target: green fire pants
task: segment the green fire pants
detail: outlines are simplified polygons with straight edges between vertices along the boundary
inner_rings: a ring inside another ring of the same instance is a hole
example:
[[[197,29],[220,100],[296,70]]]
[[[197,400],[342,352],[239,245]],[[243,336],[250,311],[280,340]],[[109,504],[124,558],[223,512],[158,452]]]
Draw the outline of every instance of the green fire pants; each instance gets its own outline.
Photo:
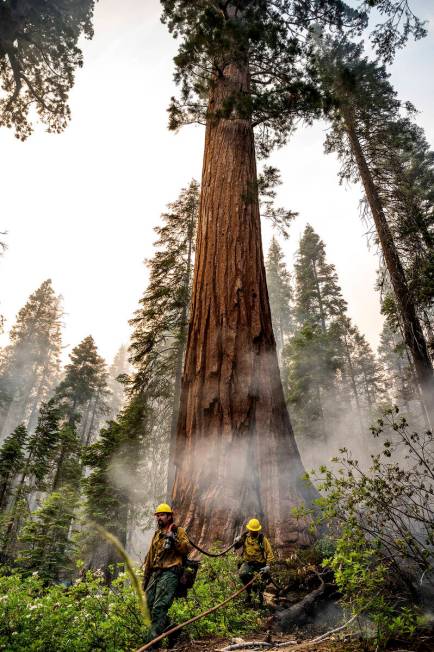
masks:
[[[156,571],[152,573],[146,591],[146,596],[151,619],[151,627],[147,639],[147,643],[163,633],[169,624],[168,611],[174,600],[179,580],[179,570],[177,567],[171,569]]]

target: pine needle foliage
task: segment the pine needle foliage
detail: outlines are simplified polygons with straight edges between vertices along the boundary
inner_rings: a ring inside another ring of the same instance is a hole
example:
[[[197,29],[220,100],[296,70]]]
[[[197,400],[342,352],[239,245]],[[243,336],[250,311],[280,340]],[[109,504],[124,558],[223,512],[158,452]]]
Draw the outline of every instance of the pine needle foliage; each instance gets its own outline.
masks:
[[[14,129],[17,138],[24,141],[33,131],[33,113],[46,125],[49,132],[61,132],[66,126],[70,118],[70,109],[68,105],[68,96],[75,80],[75,71],[83,65],[82,53],[78,44],[81,37],[91,38],[93,34],[92,23],[95,0],[3,0],[0,5],[0,84],[3,92],[0,101],[0,125]]]

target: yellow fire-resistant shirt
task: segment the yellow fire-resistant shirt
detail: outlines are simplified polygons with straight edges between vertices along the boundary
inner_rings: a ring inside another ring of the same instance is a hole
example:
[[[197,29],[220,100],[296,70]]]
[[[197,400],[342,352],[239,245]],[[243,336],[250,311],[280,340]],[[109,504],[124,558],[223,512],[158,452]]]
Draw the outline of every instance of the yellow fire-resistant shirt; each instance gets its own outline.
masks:
[[[245,538],[241,557],[244,562],[265,562],[267,565],[274,561],[274,555],[269,540],[264,535],[262,541],[262,551],[259,537],[253,537],[248,534]]]
[[[178,527],[175,535],[174,542],[169,550],[165,550],[164,545],[166,536],[164,532],[158,529],[153,536],[150,547],[144,561],[144,587],[148,583],[151,573],[156,570],[169,568],[182,565],[183,558],[188,552],[189,548],[189,544],[185,529]]]

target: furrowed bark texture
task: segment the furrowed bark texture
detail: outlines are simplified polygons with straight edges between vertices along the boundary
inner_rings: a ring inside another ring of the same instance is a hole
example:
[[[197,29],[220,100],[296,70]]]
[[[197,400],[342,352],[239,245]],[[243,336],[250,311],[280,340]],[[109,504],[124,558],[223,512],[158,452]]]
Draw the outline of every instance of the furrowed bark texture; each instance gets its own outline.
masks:
[[[422,327],[417,313],[416,308],[394,240],[384,212],[382,202],[373,179],[357,134],[351,109],[347,108],[343,112],[347,133],[371,211],[384,258],[390,277],[402,321],[404,339],[407,346],[411,352],[417,377],[431,426],[434,427],[434,380],[433,369]]]
[[[200,210],[191,308],[177,434],[176,474],[172,497],[178,523],[188,527],[189,536],[201,546],[216,541],[230,543],[249,517],[259,517],[276,547],[285,550],[296,544],[306,544],[310,541],[306,520],[291,517],[291,507],[305,503],[310,504],[316,492],[301,479],[304,472],[286,408],[279,372],[271,319],[263,258],[256,178],[256,165],[253,132],[250,120],[232,114],[231,119],[214,116],[216,112],[235,91],[248,91],[249,80],[247,66],[230,64],[211,90],[205,141]]]

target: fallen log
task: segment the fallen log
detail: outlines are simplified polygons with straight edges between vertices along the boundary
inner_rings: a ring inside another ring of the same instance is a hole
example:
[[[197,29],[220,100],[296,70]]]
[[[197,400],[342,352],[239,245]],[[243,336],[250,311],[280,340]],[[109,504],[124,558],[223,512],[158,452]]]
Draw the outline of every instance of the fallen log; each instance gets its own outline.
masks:
[[[344,629],[350,625],[361,613],[358,613],[354,615],[346,622],[343,625],[333,629],[313,639],[299,643],[292,647],[288,647],[288,652],[301,652],[302,650],[306,650],[313,646],[315,647],[326,640],[331,636],[336,633]],[[291,641],[286,644],[283,644],[282,647],[286,645],[291,645]]]
[[[315,573],[320,581],[320,586],[308,594],[300,601],[286,609],[282,609],[275,614],[272,619],[272,627],[273,631],[278,631],[287,632],[295,624],[299,625],[304,623],[313,605],[316,601],[325,591],[325,582],[319,573]]]

